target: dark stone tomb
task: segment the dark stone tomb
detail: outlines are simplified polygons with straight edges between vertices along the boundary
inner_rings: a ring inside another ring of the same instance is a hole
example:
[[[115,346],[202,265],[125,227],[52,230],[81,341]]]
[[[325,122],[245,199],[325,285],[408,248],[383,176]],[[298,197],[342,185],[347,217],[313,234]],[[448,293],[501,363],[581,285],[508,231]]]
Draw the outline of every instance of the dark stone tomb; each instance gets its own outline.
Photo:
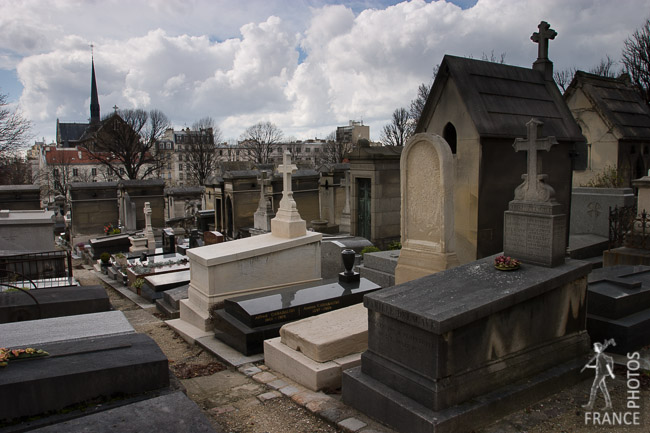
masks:
[[[164,395],[63,422],[34,430],[34,433],[77,433],[100,432],[138,433],[146,432],[167,433],[215,433],[208,420],[196,404],[189,399],[184,393],[178,391]]]
[[[158,312],[164,314],[167,319],[176,319],[180,317],[180,301],[188,298],[188,292],[189,284],[184,284],[186,285],[164,291],[162,298],[155,301]]]
[[[103,286],[71,286],[63,287],[36,289],[29,290],[27,294],[23,291],[6,292],[0,293],[0,323],[5,323],[84,314],[107,311],[111,308],[107,293]]]
[[[89,241],[91,246],[92,256],[93,259],[99,259],[103,252],[107,252],[111,254],[128,252],[131,245],[128,234],[118,234],[120,235],[115,235],[100,237]]]
[[[650,343],[650,266],[639,266],[621,265],[594,270],[589,276],[589,282],[587,296],[587,330],[593,342],[602,341],[612,338],[616,341],[616,346],[610,346],[609,351],[622,354],[636,351]]]
[[[169,386],[168,360],[151,338],[143,334],[132,334],[81,339],[39,345],[35,348],[46,350],[50,355],[46,357],[16,361],[12,361],[5,367],[0,375],[0,395],[11,396],[3,399],[0,405],[0,421],[41,414],[51,411],[56,411],[72,405],[100,397],[137,394]]]
[[[584,262],[569,260],[561,266],[549,268],[526,264],[516,271],[503,272],[494,268],[495,255],[487,258],[370,294],[363,299],[368,312],[368,349],[362,356],[361,366],[345,371],[342,380],[343,401],[401,432],[450,432],[469,431],[527,405],[580,380],[579,370],[585,362],[590,343],[585,328],[587,275],[591,266]]]
[[[263,340],[279,336],[279,329],[286,323],[356,304],[362,301],[365,295],[379,289],[377,285],[365,279],[355,282],[332,282],[318,286],[298,286],[256,294],[227,299],[224,302],[224,308],[212,311],[216,337],[247,356],[263,352]]]

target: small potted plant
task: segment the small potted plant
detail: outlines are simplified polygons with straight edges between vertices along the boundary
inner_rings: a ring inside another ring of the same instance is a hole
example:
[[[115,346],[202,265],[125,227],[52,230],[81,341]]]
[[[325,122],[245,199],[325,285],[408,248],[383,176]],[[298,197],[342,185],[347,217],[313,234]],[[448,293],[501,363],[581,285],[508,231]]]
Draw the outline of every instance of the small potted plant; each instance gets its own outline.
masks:
[[[101,265],[102,271],[102,273],[106,274],[107,273],[107,269],[110,264],[110,260],[111,256],[108,252],[103,252],[100,256]]]
[[[141,293],[141,289],[144,283],[144,279],[142,278],[138,278],[133,282],[132,287],[139,296]]]
[[[127,257],[122,253],[118,253],[114,255],[115,260],[117,265],[122,268],[127,266]]]

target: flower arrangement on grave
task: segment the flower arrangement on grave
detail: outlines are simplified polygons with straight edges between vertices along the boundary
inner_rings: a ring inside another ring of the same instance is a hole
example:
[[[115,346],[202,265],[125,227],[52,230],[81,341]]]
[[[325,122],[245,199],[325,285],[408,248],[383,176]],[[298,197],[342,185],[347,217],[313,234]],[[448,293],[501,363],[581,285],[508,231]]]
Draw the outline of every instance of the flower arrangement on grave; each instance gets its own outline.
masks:
[[[41,357],[50,355],[49,353],[41,349],[28,348],[22,349],[12,349],[0,348],[0,367],[6,367],[10,361],[15,360]]]
[[[114,255],[115,261],[120,267],[124,267],[127,266],[127,257],[122,253],[118,253]]]
[[[119,227],[115,227],[110,223],[104,226],[104,233],[107,235],[111,235],[120,234],[121,232],[120,228]]]
[[[108,265],[110,262],[111,255],[107,252],[103,252],[100,256],[100,260],[101,260],[103,266],[108,266]]]
[[[132,284],[132,288],[139,291],[143,285],[145,281],[143,278],[137,278]]]
[[[520,266],[521,262],[518,260],[508,256],[501,255],[496,257],[494,261],[494,265],[496,269],[506,271],[518,269]]]

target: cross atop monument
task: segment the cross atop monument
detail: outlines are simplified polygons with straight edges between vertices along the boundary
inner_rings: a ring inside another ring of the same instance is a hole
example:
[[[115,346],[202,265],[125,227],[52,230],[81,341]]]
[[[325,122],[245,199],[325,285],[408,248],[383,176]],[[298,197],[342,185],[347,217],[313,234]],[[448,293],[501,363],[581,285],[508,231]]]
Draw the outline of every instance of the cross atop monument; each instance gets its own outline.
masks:
[[[282,208],[295,208],[296,204],[293,198],[291,179],[292,174],[297,171],[297,167],[295,164],[291,164],[291,159],[290,152],[286,151],[283,155],[283,163],[278,166],[278,172],[283,175],[283,198],[281,199],[280,206]]]
[[[557,36],[557,32],[550,28],[550,24],[545,21],[541,21],[538,27],[539,31],[532,34],[531,39],[533,42],[538,43],[538,60],[548,60],[548,39],[553,40]]]
[[[546,201],[548,186],[544,186],[540,181],[544,175],[541,174],[541,160],[538,161],[537,151],[549,151],[553,145],[558,143],[554,136],[541,138],[543,122],[533,118],[527,123],[527,138],[516,138],[513,146],[516,152],[527,151],[527,174],[524,175],[525,181],[518,189],[524,187],[524,192],[523,197],[518,197],[516,192],[516,199],[528,201]]]

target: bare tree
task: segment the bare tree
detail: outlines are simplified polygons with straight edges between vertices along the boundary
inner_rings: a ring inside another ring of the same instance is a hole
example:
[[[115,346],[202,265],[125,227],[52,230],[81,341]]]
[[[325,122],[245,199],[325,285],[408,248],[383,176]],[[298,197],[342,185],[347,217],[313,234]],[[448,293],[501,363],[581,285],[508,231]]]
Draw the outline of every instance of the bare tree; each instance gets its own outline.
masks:
[[[560,71],[555,71],[553,75],[554,79],[556,83],[562,91],[563,94],[570,84],[576,72],[576,68],[572,67],[572,68],[565,69]]]
[[[644,25],[625,40],[624,45],[621,62],[624,66],[625,71],[629,74],[631,81],[635,84],[645,101],[650,104],[650,19],[647,19]]]
[[[269,162],[273,148],[281,142],[283,135],[282,131],[274,124],[268,121],[266,122],[260,122],[247,128],[245,132],[241,135],[240,139],[242,143],[246,147],[249,159],[257,163],[264,164]]]
[[[13,156],[15,152],[26,145],[31,136],[30,135],[31,122],[23,117],[19,109],[10,110],[6,94],[0,93],[0,158]]]
[[[383,127],[380,140],[385,146],[404,146],[411,132],[410,119],[409,112],[404,108],[398,108],[393,113],[391,122]]]
[[[31,167],[28,161],[23,156],[17,155],[0,157],[0,184],[9,185],[18,185],[31,183]]]
[[[218,164],[218,156],[217,145],[222,139],[222,134],[219,128],[211,117],[206,117],[199,120],[192,125],[192,130],[187,131],[187,143],[185,149],[186,160],[189,165],[190,169],[189,175],[190,181],[198,185],[204,185],[205,181],[212,175]]]
[[[92,140],[86,147],[93,158],[107,167],[112,174],[121,179],[143,179],[161,169],[167,160],[166,152],[159,152],[156,144],[170,125],[170,121],[165,114],[158,110],[145,111],[140,109],[128,109],[120,110],[106,118],[97,132],[93,135]]]
[[[606,55],[606,58],[601,59],[599,64],[589,70],[590,73],[600,76],[605,77],[612,78],[616,78],[621,73],[615,70],[614,68],[617,62],[610,58],[609,55]]]
[[[350,142],[336,141],[336,131],[333,131],[325,137],[326,142],[323,148],[321,162],[333,164],[336,163],[342,163],[346,157],[353,149],[353,144]]]

